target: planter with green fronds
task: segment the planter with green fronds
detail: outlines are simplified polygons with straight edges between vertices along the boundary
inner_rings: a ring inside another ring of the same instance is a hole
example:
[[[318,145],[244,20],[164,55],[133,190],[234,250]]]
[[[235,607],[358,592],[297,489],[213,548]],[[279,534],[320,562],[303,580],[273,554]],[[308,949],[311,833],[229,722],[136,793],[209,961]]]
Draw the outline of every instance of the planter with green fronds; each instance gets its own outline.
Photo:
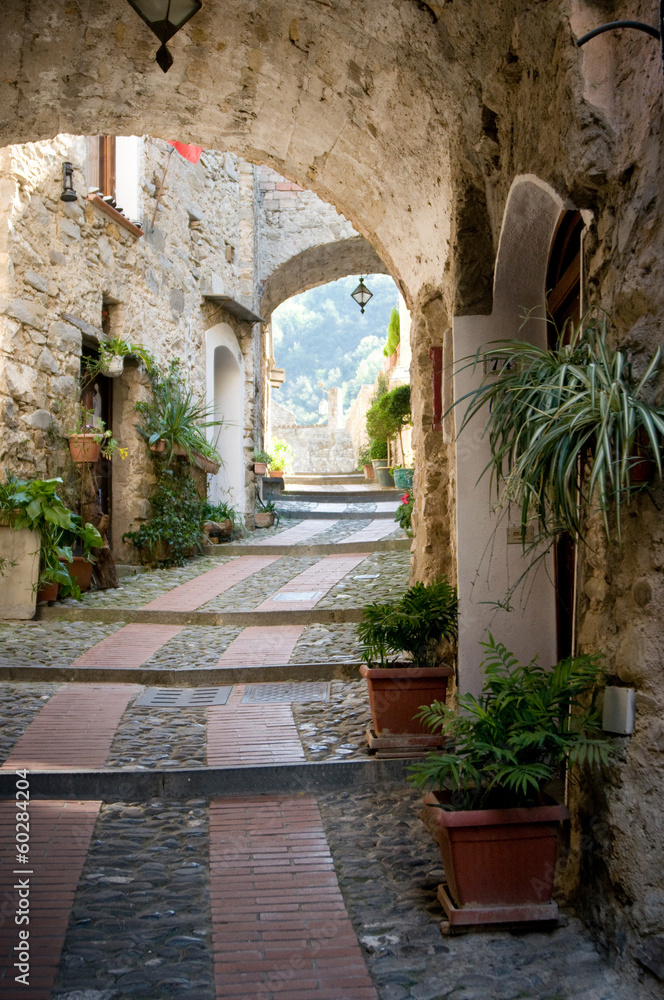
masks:
[[[555,920],[558,911],[551,899],[559,823],[568,817],[566,807],[545,801],[547,789],[562,788],[567,763],[598,768],[610,760],[611,744],[602,733],[595,700],[601,676],[599,657],[588,655],[565,659],[548,671],[534,660],[522,666],[503,645],[490,638],[484,645],[484,685],[479,699],[468,693],[460,696],[458,714],[441,702],[421,707],[418,718],[432,731],[438,731],[447,744],[444,752],[433,753],[412,768],[412,781],[432,791],[425,797],[429,827],[439,840],[447,881],[438,893],[451,925],[526,920]]]
[[[428,732],[415,715],[422,704],[446,699],[448,678],[454,673],[452,667],[442,661],[443,655],[442,645],[457,637],[457,597],[455,589],[443,578],[428,585],[416,583],[396,602],[376,602],[365,607],[363,618],[357,627],[363,662],[359,672],[367,681],[373,725],[376,736],[403,734],[423,734]]]

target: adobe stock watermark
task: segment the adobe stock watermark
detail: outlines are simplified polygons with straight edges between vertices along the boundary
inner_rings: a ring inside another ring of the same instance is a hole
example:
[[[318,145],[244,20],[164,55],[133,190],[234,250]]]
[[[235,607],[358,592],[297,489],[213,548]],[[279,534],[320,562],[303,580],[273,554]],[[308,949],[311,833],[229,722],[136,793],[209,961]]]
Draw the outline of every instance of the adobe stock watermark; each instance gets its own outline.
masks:
[[[18,960],[13,962],[13,967],[16,971],[14,981],[29,987],[30,969],[30,944],[29,940],[30,908],[30,881],[34,871],[29,867],[30,837],[30,788],[27,770],[17,770],[16,790],[15,861],[18,867],[12,871],[16,878],[13,889],[16,894],[15,899],[14,923],[18,928],[18,944],[13,947],[13,955]]]

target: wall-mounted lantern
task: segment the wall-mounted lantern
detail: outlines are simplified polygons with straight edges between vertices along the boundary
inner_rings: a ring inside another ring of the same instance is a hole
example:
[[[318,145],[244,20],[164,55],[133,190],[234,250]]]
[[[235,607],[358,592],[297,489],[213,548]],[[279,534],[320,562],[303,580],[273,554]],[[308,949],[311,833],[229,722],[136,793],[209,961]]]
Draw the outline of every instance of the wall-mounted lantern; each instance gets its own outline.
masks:
[[[365,285],[363,277],[360,277],[359,283],[355,290],[351,293],[351,297],[360,305],[362,314],[364,314],[364,308],[365,306],[373,296],[373,295]]]
[[[77,195],[73,187],[73,176],[74,168],[71,162],[67,161],[62,163],[63,183],[63,188],[59,199],[65,202],[73,202],[77,200]]]
[[[156,54],[155,60],[165,74],[173,64],[173,57],[166,47],[166,43],[202,8],[202,0],[128,0],[129,4],[139,15],[162,43]]]

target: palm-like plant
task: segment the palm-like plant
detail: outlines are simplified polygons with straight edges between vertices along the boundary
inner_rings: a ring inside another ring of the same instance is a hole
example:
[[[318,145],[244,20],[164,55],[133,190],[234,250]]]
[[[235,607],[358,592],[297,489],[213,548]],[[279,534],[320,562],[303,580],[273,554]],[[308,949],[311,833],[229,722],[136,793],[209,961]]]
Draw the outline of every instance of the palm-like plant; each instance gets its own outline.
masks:
[[[362,621],[356,627],[361,646],[362,660],[370,666],[388,667],[392,665],[391,659],[403,652],[410,653],[415,667],[435,667],[438,662],[437,648],[443,639],[453,639],[457,636],[458,604],[456,589],[444,578],[430,584],[416,583],[396,602],[375,602],[365,607]]]
[[[640,379],[635,376],[626,353],[608,346],[605,320],[575,329],[567,345],[560,340],[556,349],[543,349],[521,341],[503,341],[465,361],[466,366],[483,363],[487,374],[481,386],[458,401],[470,400],[459,431],[489,403],[490,409],[487,422],[492,457],[484,472],[490,470],[503,501],[520,505],[523,537],[529,520],[536,518],[543,536],[553,536],[563,529],[580,536],[583,517],[597,508],[602,514],[609,537],[608,509],[615,506],[618,540],[621,533],[621,508],[641,486],[631,479],[639,445],[645,445],[662,477],[660,450],[664,437],[664,408],[653,406],[645,397],[659,371],[661,352],[658,348]]]
[[[412,780],[421,787],[440,789],[451,786],[454,806],[461,809],[500,808],[536,805],[546,784],[563,773],[566,761],[597,766],[610,760],[611,744],[601,733],[599,713],[595,705],[596,686],[601,675],[598,655],[587,655],[567,658],[548,671],[534,660],[524,666],[490,635],[487,642],[482,643],[487,653],[483,665],[485,680],[480,698],[467,694],[459,697],[459,715],[440,702],[420,708],[419,719],[433,731],[439,730],[451,745],[447,752],[430,754],[426,760],[412,768]],[[583,704],[592,691],[589,707]]]

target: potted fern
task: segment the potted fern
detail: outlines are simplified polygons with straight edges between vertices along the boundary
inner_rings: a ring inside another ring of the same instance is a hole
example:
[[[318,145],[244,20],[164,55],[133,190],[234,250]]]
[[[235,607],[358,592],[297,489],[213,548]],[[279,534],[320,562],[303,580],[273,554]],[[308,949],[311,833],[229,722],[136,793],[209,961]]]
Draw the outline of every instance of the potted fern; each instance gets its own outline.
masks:
[[[360,672],[367,682],[375,737],[409,734],[428,736],[427,730],[415,716],[422,704],[445,699],[448,679],[453,673],[452,667],[442,662],[442,646],[457,636],[457,590],[444,578],[428,584],[416,583],[396,602],[373,602],[364,608],[363,618],[357,627],[363,661]]]
[[[549,671],[533,661],[522,666],[505,647],[490,637],[484,644],[484,685],[479,699],[468,693],[460,696],[458,715],[441,702],[420,708],[419,720],[446,740],[445,752],[433,753],[412,768],[412,780],[421,787],[431,789],[424,800],[430,823],[438,837],[448,885],[439,888],[439,897],[451,925],[557,919],[557,907],[551,900],[559,824],[568,818],[567,808],[545,799],[546,787],[563,778],[567,762],[595,766],[608,762],[612,744],[601,733],[600,717],[595,701],[601,673],[598,655],[588,655],[566,658]]]

